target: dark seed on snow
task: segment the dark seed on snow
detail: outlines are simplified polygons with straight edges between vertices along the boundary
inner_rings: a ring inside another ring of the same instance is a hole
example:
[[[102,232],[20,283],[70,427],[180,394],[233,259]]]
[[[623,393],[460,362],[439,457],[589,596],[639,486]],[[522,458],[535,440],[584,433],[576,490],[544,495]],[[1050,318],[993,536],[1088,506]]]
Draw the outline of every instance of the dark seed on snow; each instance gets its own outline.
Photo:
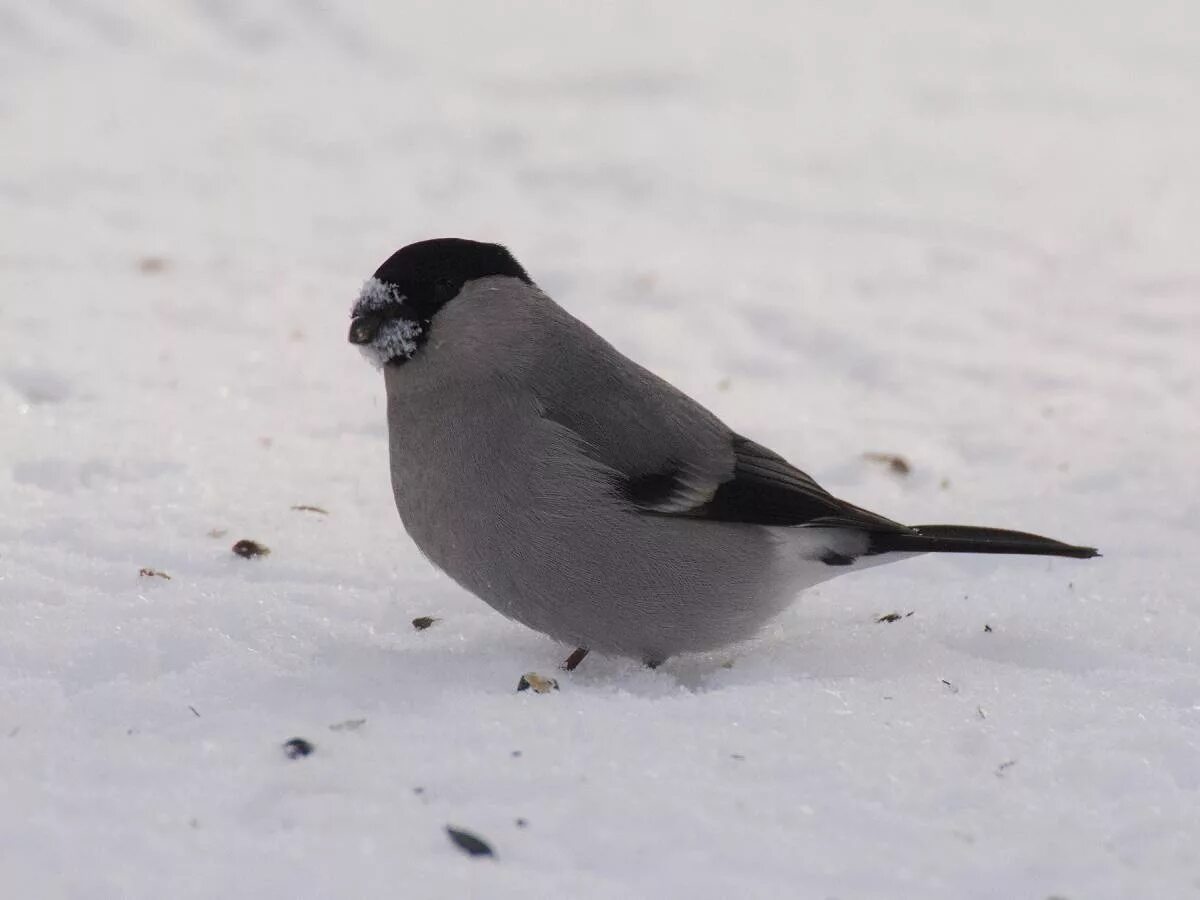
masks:
[[[456,829],[450,826],[446,826],[446,832],[454,844],[471,856],[494,856],[493,850],[485,841],[474,835],[464,831]]]
[[[437,618],[428,616],[422,616],[413,619],[411,623],[416,630],[425,630],[439,620]]]
[[[309,755],[315,751],[315,745],[303,738],[293,738],[283,744],[284,753],[291,759],[298,759]]]
[[[254,540],[247,539],[243,539],[236,542],[232,547],[232,551],[237,555],[247,559],[265,556],[270,554],[270,549]]]
[[[138,268],[141,273],[146,274],[157,274],[165,271],[168,267],[168,262],[165,258],[157,256],[145,256],[138,260]]]
[[[876,452],[867,452],[863,454],[863,458],[869,461],[886,465],[891,472],[900,476],[905,476],[911,473],[911,465],[905,458],[897,454]]]

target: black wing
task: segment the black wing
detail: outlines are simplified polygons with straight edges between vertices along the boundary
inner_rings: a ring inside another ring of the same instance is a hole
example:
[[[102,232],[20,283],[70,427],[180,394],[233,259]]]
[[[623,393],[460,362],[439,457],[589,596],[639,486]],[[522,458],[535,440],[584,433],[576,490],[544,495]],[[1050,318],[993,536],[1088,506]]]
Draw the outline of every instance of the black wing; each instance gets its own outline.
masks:
[[[685,466],[669,461],[660,471],[624,477],[618,488],[629,501],[648,514],[671,515],[725,522],[784,526],[815,525],[865,528],[874,531],[909,531],[905,526],[840,500],[822,488],[811,477],[768,449],[739,435],[732,435],[733,469],[725,480],[706,484],[696,478]]]
[[[806,474],[762,446],[737,435],[733,437],[734,468],[731,476],[707,490],[681,466],[622,482],[627,499],[647,514],[682,516],[715,521],[784,526],[818,526],[858,528],[869,532],[867,556],[893,552],[916,553],[938,552],[1012,554],[1090,558],[1099,555],[1096,548],[1072,545],[1033,534],[1005,529],[939,525],[905,526],[833,497]],[[850,565],[856,558],[830,550],[819,558],[829,566]]]

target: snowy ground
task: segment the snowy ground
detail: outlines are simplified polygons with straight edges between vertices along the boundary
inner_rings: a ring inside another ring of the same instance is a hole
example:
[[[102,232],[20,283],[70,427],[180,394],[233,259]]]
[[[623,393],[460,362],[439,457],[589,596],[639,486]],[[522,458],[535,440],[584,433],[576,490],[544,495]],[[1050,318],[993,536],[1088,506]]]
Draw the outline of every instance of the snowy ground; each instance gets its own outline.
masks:
[[[0,2],[0,885],[12,897],[1167,897],[1200,892],[1200,255],[1200,6],[1122,3],[728,4],[351,4]],[[348,307],[360,283],[397,245],[443,234],[505,241],[551,294],[626,350],[849,499],[907,521],[962,521],[1024,528],[1102,547],[1100,561],[924,559],[835,581],[806,596],[752,644],[650,670],[596,655],[549,696],[513,691],[522,671],[550,672],[567,649],[507,621],[430,569],[403,535],[388,493],[381,380],[344,341]],[[445,838],[449,823],[486,837],[498,858],[468,859]],[[905,478],[861,458],[864,451],[902,452],[913,468]],[[270,557],[245,561],[229,551],[239,537],[268,544]],[[280,744],[300,735],[317,751],[289,761]],[[408,623],[419,614],[441,619],[422,633]]]

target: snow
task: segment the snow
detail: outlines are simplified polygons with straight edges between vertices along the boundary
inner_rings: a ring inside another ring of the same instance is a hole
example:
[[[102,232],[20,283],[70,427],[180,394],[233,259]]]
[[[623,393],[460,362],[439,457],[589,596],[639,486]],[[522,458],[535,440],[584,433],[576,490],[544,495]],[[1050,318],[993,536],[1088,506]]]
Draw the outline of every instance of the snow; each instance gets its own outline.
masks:
[[[374,339],[358,348],[364,357],[379,370],[387,361],[401,355],[408,357],[414,352],[423,329],[420,323],[406,319],[393,318],[382,321]],[[404,297],[398,297],[395,288],[372,276],[365,281],[357,299],[352,306],[352,316],[357,317],[364,314],[378,311],[402,301]]]
[[[0,882],[7,896],[68,897],[1181,897],[1200,890],[1200,466],[1200,271],[1195,238],[1200,212],[1200,7],[1191,3],[825,4],[358,4],[20,1],[0,3]],[[755,641],[716,655],[676,658],[656,671],[594,653],[570,676],[553,671],[568,650],[499,616],[431,569],[405,537],[389,498],[382,381],[346,342],[346,311],[364,277],[401,244],[438,235],[503,241],[545,289],[613,342],[848,499],[899,520],[1007,525],[1102,548],[1098,561],[924,558],[837,579],[808,593]],[[469,857],[447,838],[447,825],[485,838],[496,857]],[[515,691],[525,671],[557,676],[560,691]],[[861,454],[902,453],[913,469],[903,477]],[[247,560],[229,551],[243,537],[266,544],[271,555]],[[300,736],[316,748],[290,760],[282,744]]]
[[[379,311],[389,306],[401,303],[405,298],[398,295],[396,289],[377,278],[372,277],[366,279],[352,308],[351,316],[357,316]]]

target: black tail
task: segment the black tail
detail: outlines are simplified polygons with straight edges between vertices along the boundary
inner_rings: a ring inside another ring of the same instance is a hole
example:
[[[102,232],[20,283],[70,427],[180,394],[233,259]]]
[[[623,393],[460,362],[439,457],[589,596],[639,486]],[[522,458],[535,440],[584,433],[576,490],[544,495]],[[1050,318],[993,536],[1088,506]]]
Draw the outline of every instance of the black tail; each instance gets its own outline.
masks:
[[[890,552],[933,552],[1015,554],[1070,557],[1084,559],[1101,555],[1095,548],[1072,545],[1029,533],[993,528],[947,525],[921,525],[904,532],[871,532],[868,555]]]

